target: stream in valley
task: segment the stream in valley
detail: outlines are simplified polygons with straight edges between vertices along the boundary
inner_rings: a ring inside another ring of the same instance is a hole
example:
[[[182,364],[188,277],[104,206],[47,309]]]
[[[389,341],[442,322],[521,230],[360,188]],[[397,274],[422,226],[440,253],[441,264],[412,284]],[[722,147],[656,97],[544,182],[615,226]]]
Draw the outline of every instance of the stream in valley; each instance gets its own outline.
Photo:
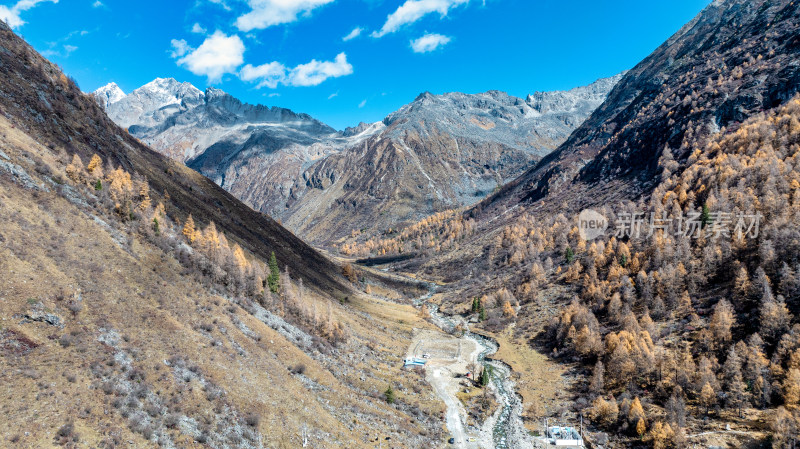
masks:
[[[476,343],[481,350],[478,356],[478,363],[491,372],[490,379],[500,408],[484,423],[484,428],[491,427],[491,442],[494,449],[513,449],[533,447],[522,423],[522,404],[519,396],[515,393],[514,383],[511,379],[511,368],[505,364],[491,359],[491,355],[497,352],[499,346],[496,341],[490,338],[470,331],[467,322],[459,317],[458,322],[452,317],[439,312],[438,305],[427,302],[436,291],[436,285],[428,284],[429,292],[413,301],[416,306],[426,305],[429,311],[432,322],[444,332],[452,334],[460,323],[465,332],[460,338],[471,340]]]

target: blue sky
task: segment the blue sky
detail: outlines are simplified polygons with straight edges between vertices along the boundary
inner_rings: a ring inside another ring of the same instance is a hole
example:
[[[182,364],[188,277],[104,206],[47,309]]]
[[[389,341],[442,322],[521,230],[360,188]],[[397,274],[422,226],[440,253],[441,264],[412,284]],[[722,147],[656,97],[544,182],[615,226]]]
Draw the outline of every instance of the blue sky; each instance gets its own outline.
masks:
[[[436,93],[455,91],[474,93],[497,89],[522,97],[537,90],[569,89],[629,69],[700,12],[710,0],[613,1],[593,0],[152,0],[124,1],[106,0],[0,0],[0,16],[33,46],[75,78],[86,92],[114,80],[126,93],[158,77],[172,77],[201,87],[216,86],[247,102],[281,106],[310,114],[338,129],[359,123],[378,121],[424,91]]]

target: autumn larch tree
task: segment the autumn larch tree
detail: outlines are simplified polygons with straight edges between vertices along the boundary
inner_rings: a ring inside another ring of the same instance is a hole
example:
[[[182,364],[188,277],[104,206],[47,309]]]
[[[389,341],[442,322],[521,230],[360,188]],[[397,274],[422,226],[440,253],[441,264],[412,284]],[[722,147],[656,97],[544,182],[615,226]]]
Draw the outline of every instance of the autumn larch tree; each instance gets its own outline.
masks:
[[[717,400],[716,393],[710,383],[706,382],[703,386],[701,390],[699,399],[702,405],[707,409],[705,413],[707,416],[712,406],[716,405]]]
[[[182,233],[190,243],[194,242],[196,236],[196,232],[195,223],[191,214],[190,214],[187,219],[183,228]]]
[[[74,154],[71,163],[66,166],[65,170],[68,177],[73,181],[77,183],[81,184],[85,182],[85,172],[83,164],[80,158],[77,154]]]
[[[512,305],[511,305],[509,301],[505,301],[503,305],[503,315],[509,318],[513,318],[516,317],[516,312]]]
[[[103,179],[103,167],[102,169],[103,162],[101,158],[95,153],[90,160],[89,164],[88,164],[86,169],[93,179]]]
[[[711,331],[717,344],[727,343],[731,338],[731,329],[735,323],[735,317],[732,305],[727,300],[723,299],[716,304],[711,320],[710,325]]]
[[[652,444],[654,449],[666,449],[671,447],[674,435],[673,430],[669,424],[659,421],[654,423],[648,435],[648,439]]]

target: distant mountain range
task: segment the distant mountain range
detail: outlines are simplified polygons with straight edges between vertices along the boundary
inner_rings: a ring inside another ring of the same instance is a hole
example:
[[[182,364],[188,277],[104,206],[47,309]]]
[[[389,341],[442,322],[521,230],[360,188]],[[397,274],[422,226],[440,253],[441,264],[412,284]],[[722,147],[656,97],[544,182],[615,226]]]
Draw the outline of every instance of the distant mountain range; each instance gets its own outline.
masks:
[[[201,172],[254,208],[281,220],[291,229],[315,243],[325,243],[357,230],[381,231],[445,209],[471,205],[520,174],[563,142],[605,99],[622,74],[567,91],[537,92],[522,99],[495,90],[480,94],[449,93],[437,96],[426,92],[381,121],[338,131],[306,114],[300,114],[284,108],[245,104],[219,89],[209,88],[204,92],[188,83],[158,78],[126,95],[114,82],[93,92],[111,119],[152,148]]]

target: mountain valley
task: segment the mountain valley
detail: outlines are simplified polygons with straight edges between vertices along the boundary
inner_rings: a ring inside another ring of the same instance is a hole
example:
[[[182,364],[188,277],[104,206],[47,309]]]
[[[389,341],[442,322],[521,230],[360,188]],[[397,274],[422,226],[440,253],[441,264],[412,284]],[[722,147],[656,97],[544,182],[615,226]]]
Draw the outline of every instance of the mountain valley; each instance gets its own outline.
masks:
[[[0,345],[0,447],[136,448],[348,448],[527,449],[561,447],[685,449],[698,447],[795,449],[800,438],[800,21],[800,3],[790,0],[715,0],[629,71],[566,91],[536,92],[522,99],[494,89],[479,94],[424,92],[380,121],[337,130],[310,115],[279,107],[248,104],[219,89],[161,77],[127,94],[113,83],[89,93],[0,21]],[[274,86],[301,88],[303,70],[347,72],[333,62],[315,60],[283,71]],[[177,64],[190,70],[215,38],[235,47],[236,40],[217,30],[197,50],[172,42]],[[403,5],[372,38],[374,43],[406,9]],[[235,76],[276,66],[242,67]],[[425,43],[445,35],[410,44],[416,54]],[[339,43],[356,39],[359,27]]]

